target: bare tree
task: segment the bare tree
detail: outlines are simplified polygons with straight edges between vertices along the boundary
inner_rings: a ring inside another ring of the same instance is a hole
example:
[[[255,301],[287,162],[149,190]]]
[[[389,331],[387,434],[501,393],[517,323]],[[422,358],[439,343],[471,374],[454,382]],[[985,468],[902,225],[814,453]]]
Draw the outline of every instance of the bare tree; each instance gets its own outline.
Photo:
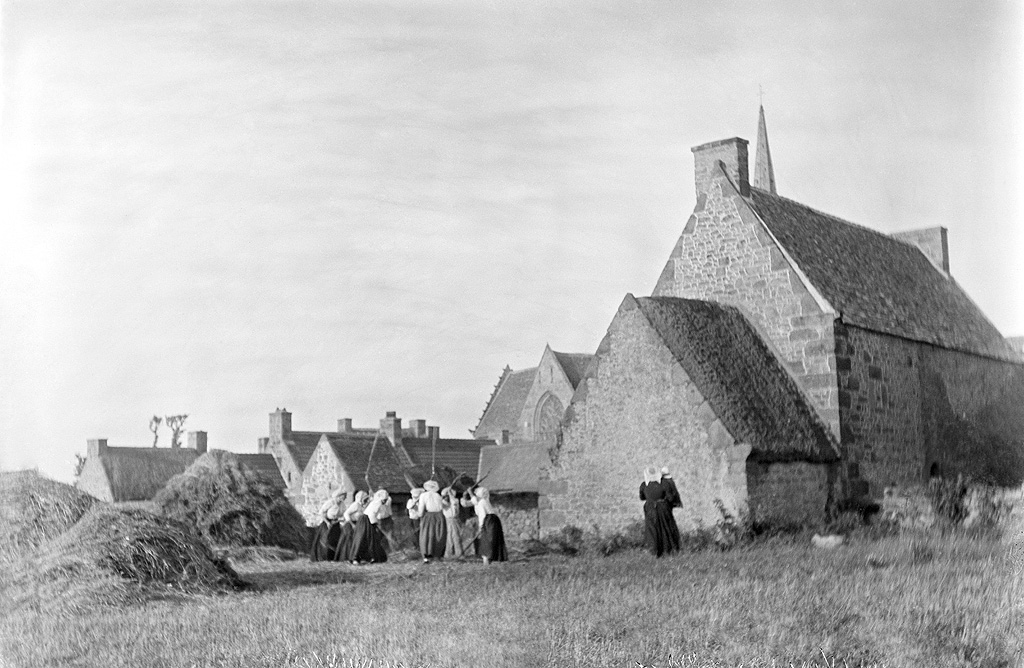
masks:
[[[171,429],[172,432],[171,439],[172,437],[171,448],[180,448],[180,434],[183,429],[184,423],[188,416],[186,413],[181,415],[165,416],[164,420],[167,427]]]
[[[160,425],[162,421],[161,417],[154,415],[151,419],[149,425],[149,429],[154,435],[153,447],[156,449],[158,440],[158,430]]]

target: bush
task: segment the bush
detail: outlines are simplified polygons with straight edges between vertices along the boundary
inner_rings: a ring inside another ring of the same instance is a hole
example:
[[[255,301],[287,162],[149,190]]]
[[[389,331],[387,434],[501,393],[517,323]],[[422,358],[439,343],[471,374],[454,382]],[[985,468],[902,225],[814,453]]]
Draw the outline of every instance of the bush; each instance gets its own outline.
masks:
[[[276,546],[300,552],[308,552],[311,534],[302,517],[285,497],[283,491],[267,482],[257,473],[242,464],[234,454],[223,451],[211,451],[201,456],[183,473],[173,477],[153,500],[157,507],[165,516],[191,524],[204,537],[215,545],[234,547],[255,546]]]

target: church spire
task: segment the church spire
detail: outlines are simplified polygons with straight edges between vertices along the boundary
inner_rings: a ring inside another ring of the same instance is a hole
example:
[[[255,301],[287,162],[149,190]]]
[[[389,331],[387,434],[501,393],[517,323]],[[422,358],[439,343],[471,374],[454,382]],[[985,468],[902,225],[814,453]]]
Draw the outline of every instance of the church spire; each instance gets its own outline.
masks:
[[[768,141],[763,105],[759,109],[759,115],[758,132],[753,185],[761,190],[765,190],[773,194],[777,194],[774,174]]]

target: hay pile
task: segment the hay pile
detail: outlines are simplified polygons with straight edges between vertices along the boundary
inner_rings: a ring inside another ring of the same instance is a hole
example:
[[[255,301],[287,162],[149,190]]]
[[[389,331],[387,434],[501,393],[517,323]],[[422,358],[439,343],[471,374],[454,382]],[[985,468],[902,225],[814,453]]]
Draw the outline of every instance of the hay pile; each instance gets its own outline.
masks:
[[[60,535],[79,520],[99,500],[73,487],[45,478],[32,471],[0,473],[0,563],[15,561],[53,537]]]
[[[15,609],[23,607],[60,613],[77,612],[98,604],[121,605],[163,594],[208,594],[216,591],[243,587],[244,583],[227,563],[217,558],[203,539],[189,525],[139,509],[127,509],[101,504],[93,508],[66,532],[47,542],[15,564],[9,577],[3,581],[3,595]]]
[[[202,455],[183,473],[172,478],[153,500],[163,515],[188,523],[214,545],[230,547],[259,546],[275,546],[302,552],[308,551],[311,536],[303,518],[284,496],[283,490],[270,484],[256,472],[246,466],[232,453],[214,450]]]

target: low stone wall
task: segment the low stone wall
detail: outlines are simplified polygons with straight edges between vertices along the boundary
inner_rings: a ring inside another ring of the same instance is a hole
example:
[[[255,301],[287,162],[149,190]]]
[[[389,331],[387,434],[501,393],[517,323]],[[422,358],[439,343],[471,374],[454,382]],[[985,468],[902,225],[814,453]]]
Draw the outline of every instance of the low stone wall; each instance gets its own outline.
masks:
[[[538,495],[534,493],[504,494],[491,494],[491,501],[501,520],[506,541],[535,539],[539,537],[539,522]]]

